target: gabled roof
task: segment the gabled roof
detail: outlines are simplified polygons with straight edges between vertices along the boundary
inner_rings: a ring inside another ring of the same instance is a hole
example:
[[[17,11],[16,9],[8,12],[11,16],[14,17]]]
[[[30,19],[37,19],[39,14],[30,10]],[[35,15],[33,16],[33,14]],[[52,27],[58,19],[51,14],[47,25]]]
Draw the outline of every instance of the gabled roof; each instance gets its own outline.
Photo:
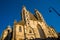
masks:
[[[30,18],[31,20],[35,20],[36,21],[37,20],[33,14],[31,13],[29,13]]]

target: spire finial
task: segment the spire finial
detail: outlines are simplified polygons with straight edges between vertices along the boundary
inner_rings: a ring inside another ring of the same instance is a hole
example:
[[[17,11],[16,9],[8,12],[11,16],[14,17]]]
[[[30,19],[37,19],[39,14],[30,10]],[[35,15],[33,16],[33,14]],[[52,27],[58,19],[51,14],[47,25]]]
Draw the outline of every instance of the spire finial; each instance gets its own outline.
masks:
[[[14,21],[14,24],[17,23],[16,18]]]
[[[10,27],[10,25],[7,26]]]
[[[23,4],[23,9],[25,7]]]
[[[37,11],[37,9],[34,10]]]
[[[26,6],[25,8],[24,4],[22,8],[25,10],[26,10]]]
[[[35,13],[36,12],[39,10],[35,9]]]

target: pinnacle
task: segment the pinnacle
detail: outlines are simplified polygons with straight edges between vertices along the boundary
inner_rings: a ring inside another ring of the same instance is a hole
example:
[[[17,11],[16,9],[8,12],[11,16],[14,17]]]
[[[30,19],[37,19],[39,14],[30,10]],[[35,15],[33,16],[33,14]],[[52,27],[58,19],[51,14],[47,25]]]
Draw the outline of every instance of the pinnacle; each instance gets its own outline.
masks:
[[[35,9],[35,13],[36,12],[39,10]]]
[[[15,18],[14,23],[16,23],[17,22]]]
[[[25,9],[27,8],[23,5],[23,7],[21,8]]]

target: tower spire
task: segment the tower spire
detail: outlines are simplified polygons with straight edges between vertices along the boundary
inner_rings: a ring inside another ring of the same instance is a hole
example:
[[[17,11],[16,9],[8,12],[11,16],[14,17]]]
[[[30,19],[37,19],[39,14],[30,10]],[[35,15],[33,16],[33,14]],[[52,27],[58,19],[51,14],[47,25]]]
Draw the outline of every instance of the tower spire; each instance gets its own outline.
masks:
[[[22,9],[22,18],[23,22],[25,19],[25,15],[27,11],[25,6],[23,6]]]
[[[23,4],[22,10],[26,10],[26,8]]]
[[[44,21],[43,17],[40,12],[36,9],[35,8],[35,13],[37,17],[40,22]]]

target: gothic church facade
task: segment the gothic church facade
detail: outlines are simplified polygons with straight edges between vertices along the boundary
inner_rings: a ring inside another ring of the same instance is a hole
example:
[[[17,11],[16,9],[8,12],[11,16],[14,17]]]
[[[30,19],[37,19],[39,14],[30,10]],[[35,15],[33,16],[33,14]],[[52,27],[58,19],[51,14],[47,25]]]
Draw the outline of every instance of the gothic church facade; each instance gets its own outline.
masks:
[[[22,20],[18,22],[16,21],[14,21],[13,29],[12,27],[11,29],[9,25],[3,32],[2,35],[1,40],[22,40],[26,39],[27,40],[31,39],[40,38],[44,39],[49,37],[58,38],[58,36],[55,30],[46,24],[46,22],[45,22],[43,17],[39,11],[35,9],[35,15],[34,15],[30,12],[27,10],[26,11],[26,7],[23,6],[22,11]],[[8,37],[8,35],[9,35],[9,36]],[[7,37],[9,38],[6,38]]]

